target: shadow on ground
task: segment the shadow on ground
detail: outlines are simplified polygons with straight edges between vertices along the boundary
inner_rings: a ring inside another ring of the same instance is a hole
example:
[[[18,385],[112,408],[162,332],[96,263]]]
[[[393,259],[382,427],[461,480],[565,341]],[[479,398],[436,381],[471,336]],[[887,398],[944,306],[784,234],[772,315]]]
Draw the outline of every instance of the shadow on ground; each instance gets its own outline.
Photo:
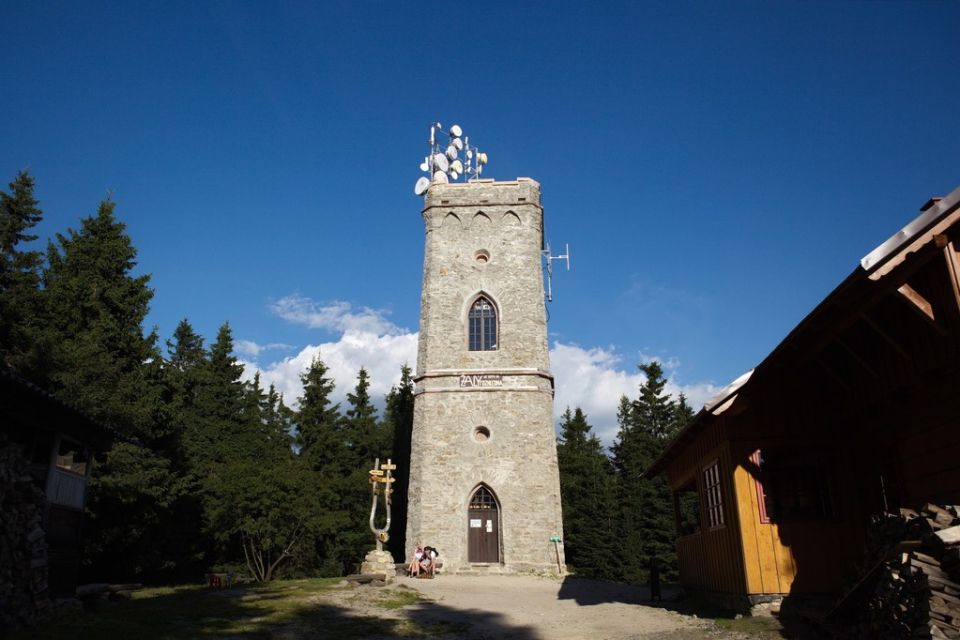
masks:
[[[608,603],[621,603],[651,606],[656,606],[678,611],[677,604],[682,600],[683,592],[678,586],[666,585],[662,587],[663,600],[651,602],[649,588],[645,586],[628,585],[573,576],[568,576],[563,579],[558,595],[558,600],[572,599],[579,605],[587,606]]]
[[[738,617],[736,611],[726,610],[685,597],[683,589],[677,585],[662,585],[662,600],[651,601],[649,587],[641,585],[628,585],[572,576],[563,579],[557,599],[570,599],[583,606],[589,606],[610,603],[621,603],[665,609],[681,614],[715,621],[719,629],[742,634],[747,637],[793,640],[814,640],[837,637],[813,622],[808,609],[797,607],[789,598],[778,616]]]
[[[140,640],[224,639],[301,640],[351,640],[391,638],[431,638],[437,640],[450,640],[468,635],[479,638],[502,638],[512,640],[534,640],[536,636],[531,628],[507,624],[501,615],[479,610],[456,610],[431,601],[421,601],[396,618],[386,614],[387,609],[367,609],[368,613],[326,602],[322,591],[294,598],[283,592],[263,593],[254,588],[239,587],[219,591],[191,588],[176,589],[167,594],[124,602],[100,605],[95,610],[72,612],[44,625],[14,634],[10,640],[101,640],[105,638],[136,638]],[[352,589],[351,597],[374,600],[397,595],[397,591],[362,587]]]

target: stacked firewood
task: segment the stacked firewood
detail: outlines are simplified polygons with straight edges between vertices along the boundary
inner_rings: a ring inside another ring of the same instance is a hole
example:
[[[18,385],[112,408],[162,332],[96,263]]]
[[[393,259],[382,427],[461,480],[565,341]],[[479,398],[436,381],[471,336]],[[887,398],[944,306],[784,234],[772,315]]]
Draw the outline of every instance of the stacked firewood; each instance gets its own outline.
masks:
[[[40,526],[42,495],[27,472],[27,466],[18,447],[0,438],[0,636],[4,631],[29,625],[49,606],[46,577],[47,564],[45,536]]]
[[[900,514],[888,514],[874,521],[868,540],[868,551],[875,559],[876,582],[867,599],[860,624],[861,635],[865,637],[888,638],[943,638],[960,640],[960,514],[957,506],[927,504],[919,511],[901,509]]]

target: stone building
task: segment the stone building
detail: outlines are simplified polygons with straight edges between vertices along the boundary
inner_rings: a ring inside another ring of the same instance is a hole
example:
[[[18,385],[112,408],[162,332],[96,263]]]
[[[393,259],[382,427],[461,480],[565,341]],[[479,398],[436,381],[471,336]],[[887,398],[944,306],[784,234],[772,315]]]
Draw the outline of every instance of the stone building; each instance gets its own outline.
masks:
[[[562,548],[550,539],[563,534],[553,414],[553,379],[550,372],[541,258],[543,223],[539,183],[525,177],[512,181],[475,180],[467,183],[433,184],[426,193],[424,210],[425,246],[406,540],[408,558],[418,541],[439,548],[445,571],[463,573],[558,572],[564,563]]]

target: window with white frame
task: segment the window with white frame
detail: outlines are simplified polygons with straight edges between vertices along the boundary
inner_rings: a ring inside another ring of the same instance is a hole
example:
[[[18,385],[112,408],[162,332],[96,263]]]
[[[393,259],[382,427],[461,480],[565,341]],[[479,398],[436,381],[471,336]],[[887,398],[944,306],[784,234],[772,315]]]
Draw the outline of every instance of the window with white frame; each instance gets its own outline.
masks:
[[[704,489],[706,500],[708,525],[712,529],[723,527],[725,523],[724,518],[722,494],[720,483],[720,477],[718,460],[703,468]]]

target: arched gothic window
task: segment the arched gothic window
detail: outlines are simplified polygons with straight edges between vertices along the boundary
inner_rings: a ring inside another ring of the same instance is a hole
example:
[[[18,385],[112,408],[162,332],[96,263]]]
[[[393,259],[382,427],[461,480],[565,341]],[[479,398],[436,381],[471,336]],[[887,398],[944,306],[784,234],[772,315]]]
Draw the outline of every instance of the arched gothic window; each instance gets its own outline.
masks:
[[[470,308],[468,319],[468,347],[470,351],[488,351],[497,349],[497,314],[494,306],[485,296],[479,296]]]
[[[497,509],[498,507],[495,498],[490,490],[485,485],[480,485],[471,498],[469,509]]]

